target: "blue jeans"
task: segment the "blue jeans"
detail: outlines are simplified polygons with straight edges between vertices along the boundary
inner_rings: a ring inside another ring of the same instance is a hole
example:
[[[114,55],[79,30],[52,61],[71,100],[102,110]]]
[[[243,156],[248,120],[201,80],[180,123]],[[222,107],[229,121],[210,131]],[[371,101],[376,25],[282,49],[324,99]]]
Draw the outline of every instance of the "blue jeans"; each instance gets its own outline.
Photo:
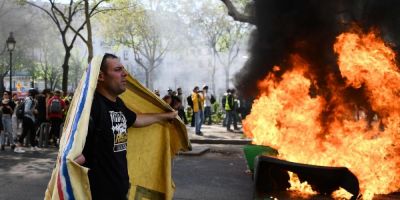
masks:
[[[2,118],[2,122],[4,130],[2,134],[1,133],[0,141],[1,145],[4,145],[5,143],[5,136],[7,133],[9,141],[11,145],[13,145],[15,144],[13,135],[12,130],[12,126],[11,115],[7,114],[3,114]]]
[[[238,129],[237,124],[236,112],[231,110],[229,111],[227,111],[227,130],[230,130],[230,127],[233,122],[234,129]]]
[[[203,116],[203,112],[204,111],[200,110],[199,111],[194,113],[195,117],[195,133],[198,134],[201,132],[201,130],[200,132],[202,124]]]
[[[205,124],[208,118],[208,123],[206,124],[211,125],[212,121],[212,115],[211,108],[210,106],[206,106],[204,110],[204,116],[205,120],[204,118],[203,123]]]

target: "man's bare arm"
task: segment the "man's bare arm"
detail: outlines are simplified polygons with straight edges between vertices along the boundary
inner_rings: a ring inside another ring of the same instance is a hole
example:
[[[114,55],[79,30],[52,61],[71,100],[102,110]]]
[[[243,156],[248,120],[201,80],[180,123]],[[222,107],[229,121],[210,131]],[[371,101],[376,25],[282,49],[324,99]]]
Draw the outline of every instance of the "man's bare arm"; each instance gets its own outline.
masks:
[[[135,122],[133,125],[133,127],[144,127],[161,121],[173,119],[177,116],[178,112],[177,111],[173,111],[173,112],[164,113],[146,114],[137,114],[137,117]]]

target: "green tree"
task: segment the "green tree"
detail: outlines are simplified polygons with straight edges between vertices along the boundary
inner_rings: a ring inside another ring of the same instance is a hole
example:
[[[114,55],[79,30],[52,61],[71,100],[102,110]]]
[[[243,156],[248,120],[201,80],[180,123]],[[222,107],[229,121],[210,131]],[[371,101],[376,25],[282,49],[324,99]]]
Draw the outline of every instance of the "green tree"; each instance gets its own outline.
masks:
[[[65,52],[62,67],[63,71],[62,76],[62,88],[64,92],[67,92],[68,87],[68,83],[69,61],[71,57],[71,51],[77,38],[81,38],[83,42],[87,45],[89,51],[88,58],[88,63],[93,58],[93,50],[91,26],[90,18],[96,14],[105,10],[100,9],[100,5],[108,0],[92,0],[94,1],[84,0],[78,1],[70,0],[68,4],[64,4],[55,0],[48,0],[48,3],[41,3],[37,1],[23,0],[18,1],[23,4],[28,4],[41,10],[54,22],[60,34]],[[86,26],[87,32],[87,37],[85,37],[80,33]]]
[[[232,65],[237,57],[239,53],[242,40],[245,36],[249,34],[250,26],[244,23],[238,22],[232,20],[226,25],[228,26],[223,27],[222,33],[218,40],[216,50],[217,48],[216,54],[220,62],[223,66],[225,77],[225,89],[230,88],[230,73]]]
[[[159,27],[157,23],[154,19],[156,13],[151,10],[147,10],[135,1],[121,0],[113,4],[114,7],[125,7],[126,9],[115,12],[110,12],[103,16],[102,20],[103,34],[107,41],[118,46],[124,46],[133,50],[135,62],[142,68],[145,73],[145,86],[153,90],[153,76],[154,70],[160,66],[171,42],[171,37],[164,37],[158,27]]]
[[[229,88],[230,74],[231,67],[239,52],[242,39],[248,34],[249,26],[245,24],[235,21],[230,17],[226,15],[226,7],[222,4],[215,4],[214,1],[208,0],[209,1],[204,1],[198,6],[191,10],[192,13],[188,14],[192,19],[194,28],[198,28],[204,37],[207,46],[211,49],[212,55],[210,63],[211,63],[211,77],[213,92],[215,94],[215,86],[217,66],[217,59],[221,65],[222,63],[225,76],[225,85],[226,89]],[[243,1],[241,5],[245,3]]]
[[[9,53],[7,50],[5,42],[10,32],[14,32],[14,37],[17,41],[12,58],[13,62],[12,69],[12,73],[22,70],[24,71],[33,72],[33,68],[35,68],[35,62],[36,52],[35,50],[38,46],[39,41],[38,36],[46,33],[47,29],[40,29],[41,25],[47,20],[43,20],[38,13],[28,8],[22,8],[14,1],[0,1],[0,24],[2,28],[0,30],[0,41],[3,41],[0,51],[0,88],[1,92],[4,91],[4,77],[9,75]]]

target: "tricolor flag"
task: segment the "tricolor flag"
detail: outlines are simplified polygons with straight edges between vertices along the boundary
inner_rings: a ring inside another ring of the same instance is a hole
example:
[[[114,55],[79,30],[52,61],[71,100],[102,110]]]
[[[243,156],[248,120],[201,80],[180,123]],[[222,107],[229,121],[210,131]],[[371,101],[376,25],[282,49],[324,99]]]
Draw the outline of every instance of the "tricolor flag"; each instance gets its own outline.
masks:
[[[181,151],[188,151],[191,147],[188,138],[186,128],[180,119],[177,118],[173,120],[155,124],[142,128],[134,128],[132,127],[128,129],[128,144],[127,151],[128,169],[131,186],[129,193],[129,199],[172,199],[175,187],[172,178],[172,160],[175,154]],[[82,166],[74,162],[75,158],[82,153],[85,143],[88,127],[91,107],[100,69],[101,58],[95,58],[88,67],[82,78],[80,83],[75,92],[64,125],[57,161],[45,194],[45,199],[78,200],[87,199],[91,199],[90,187],[87,173],[89,169]],[[127,81],[127,90],[120,97],[128,108],[137,113],[158,113],[172,111],[172,108],[133,78],[128,74]]]

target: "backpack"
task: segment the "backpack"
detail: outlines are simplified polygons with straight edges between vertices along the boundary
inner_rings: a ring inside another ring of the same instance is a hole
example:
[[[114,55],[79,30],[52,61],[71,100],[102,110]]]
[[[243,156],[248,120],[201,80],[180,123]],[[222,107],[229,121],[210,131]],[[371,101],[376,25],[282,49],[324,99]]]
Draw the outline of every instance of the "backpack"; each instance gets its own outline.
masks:
[[[216,101],[215,97],[212,95],[211,96],[210,100],[211,104],[214,104]]]
[[[188,105],[193,108],[193,103],[191,95],[190,94],[187,98]]]
[[[23,119],[24,115],[25,105],[25,101],[23,101],[19,104],[18,105],[16,109],[16,115],[18,119]]]
[[[56,98],[54,98],[50,103],[49,109],[49,113],[62,113],[62,109],[61,100]]]

